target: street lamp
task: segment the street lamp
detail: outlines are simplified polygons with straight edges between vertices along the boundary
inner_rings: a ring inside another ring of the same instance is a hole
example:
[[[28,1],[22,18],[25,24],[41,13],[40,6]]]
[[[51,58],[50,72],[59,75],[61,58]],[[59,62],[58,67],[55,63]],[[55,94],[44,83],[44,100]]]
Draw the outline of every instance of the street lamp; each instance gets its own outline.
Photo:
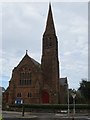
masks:
[[[22,116],[24,116],[24,109],[23,100],[21,100],[22,110]]]
[[[76,94],[74,92],[72,93],[71,94],[73,98],[73,117],[75,114],[75,100]]]

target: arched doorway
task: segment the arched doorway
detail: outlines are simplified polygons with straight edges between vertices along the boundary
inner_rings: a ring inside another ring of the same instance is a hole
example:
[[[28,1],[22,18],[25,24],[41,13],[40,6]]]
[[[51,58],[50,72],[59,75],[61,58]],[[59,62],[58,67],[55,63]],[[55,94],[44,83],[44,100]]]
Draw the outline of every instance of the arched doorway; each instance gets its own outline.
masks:
[[[42,103],[49,103],[49,93],[47,91],[43,91],[42,94]]]

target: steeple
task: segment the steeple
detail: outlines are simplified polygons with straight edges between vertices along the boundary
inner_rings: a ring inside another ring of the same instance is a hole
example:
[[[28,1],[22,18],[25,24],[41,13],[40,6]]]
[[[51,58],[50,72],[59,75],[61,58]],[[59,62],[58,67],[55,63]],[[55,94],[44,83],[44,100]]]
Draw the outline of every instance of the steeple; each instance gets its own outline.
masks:
[[[53,18],[51,5],[49,2],[49,8],[47,20],[46,24],[46,28],[44,34],[55,34],[55,30]]]
[[[48,85],[49,90],[54,90],[56,95],[56,96],[51,95],[50,97],[53,98],[55,97],[56,98],[52,100],[54,101],[48,101],[54,103],[58,103],[59,93],[58,95],[59,91],[58,93],[59,89],[59,67],[58,52],[58,41],[55,31],[54,23],[53,18],[51,6],[51,4],[49,4],[49,8],[47,20],[46,27],[43,37],[42,42],[43,42],[42,47],[42,54],[41,65],[42,75],[43,85],[43,89],[45,86],[45,89]]]

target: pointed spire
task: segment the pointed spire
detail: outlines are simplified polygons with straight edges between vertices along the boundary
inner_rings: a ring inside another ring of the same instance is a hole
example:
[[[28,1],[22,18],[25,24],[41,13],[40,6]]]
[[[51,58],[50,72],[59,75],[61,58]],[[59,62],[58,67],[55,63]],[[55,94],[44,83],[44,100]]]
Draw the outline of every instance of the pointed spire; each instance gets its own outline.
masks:
[[[55,30],[53,18],[51,6],[51,3],[49,3],[49,8],[47,20],[46,25],[45,33],[43,34],[55,34]]]

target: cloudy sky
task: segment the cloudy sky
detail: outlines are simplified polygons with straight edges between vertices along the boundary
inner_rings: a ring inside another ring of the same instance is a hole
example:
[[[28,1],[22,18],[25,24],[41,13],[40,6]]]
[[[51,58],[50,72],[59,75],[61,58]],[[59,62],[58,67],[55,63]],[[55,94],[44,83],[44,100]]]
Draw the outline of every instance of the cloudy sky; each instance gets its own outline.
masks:
[[[42,2],[44,3],[38,2],[21,2],[15,3],[10,2],[6,3],[2,3],[2,10],[0,10],[0,19],[2,16],[2,25],[2,29],[0,29],[1,33],[2,31],[2,37],[0,33],[0,38],[2,38],[2,47],[0,47],[0,64],[2,65],[2,69],[0,73],[0,78],[2,81],[2,86],[7,87],[8,85],[8,81],[10,80],[13,68],[16,67],[25,54],[25,51],[28,50],[28,54],[32,57],[39,62],[41,62],[42,48],[42,36],[44,32],[45,28],[47,15],[48,11],[48,2]],[[52,8],[55,26],[59,44],[58,43],[59,48],[59,52],[60,72],[60,76],[63,77],[67,77],[68,79],[70,89],[71,88],[77,89],[82,78],[88,78],[88,3],[86,2],[53,2],[52,4]]]

